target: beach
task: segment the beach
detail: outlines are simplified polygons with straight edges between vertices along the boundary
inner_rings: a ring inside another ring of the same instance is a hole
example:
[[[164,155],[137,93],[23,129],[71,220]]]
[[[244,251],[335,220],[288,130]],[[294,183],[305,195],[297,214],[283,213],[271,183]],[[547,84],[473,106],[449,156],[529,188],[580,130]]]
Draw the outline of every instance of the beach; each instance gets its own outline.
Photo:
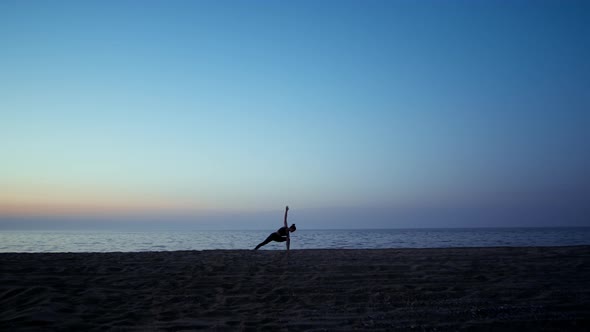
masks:
[[[0,253],[0,331],[102,330],[131,331],[185,331],[202,330],[225,331],[307,331],[394,330],[437,331],[452,330],[505,331],[577,331],[590,330],[590,246],[566,247],[514,247],[348,250],[301,250],[281,251],[223,250],[114,253]]]

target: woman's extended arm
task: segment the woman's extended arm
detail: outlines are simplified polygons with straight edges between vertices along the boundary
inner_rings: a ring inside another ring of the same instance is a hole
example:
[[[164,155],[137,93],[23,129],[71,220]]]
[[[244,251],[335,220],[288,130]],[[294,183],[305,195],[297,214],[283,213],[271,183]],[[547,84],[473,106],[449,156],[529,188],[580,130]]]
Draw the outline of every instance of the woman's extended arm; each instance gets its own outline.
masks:
[[[287,216],[289,208],[287,205],[286,208],[284,218],[284,227],[288,227],[287,224]]]

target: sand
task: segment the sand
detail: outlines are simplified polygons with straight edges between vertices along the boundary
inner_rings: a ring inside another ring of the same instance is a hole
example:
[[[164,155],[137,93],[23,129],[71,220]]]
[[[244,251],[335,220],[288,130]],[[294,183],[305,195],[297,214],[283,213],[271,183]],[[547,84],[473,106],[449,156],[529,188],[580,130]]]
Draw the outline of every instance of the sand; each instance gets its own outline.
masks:
[[[0,331],[104,330],[127,331],[181,331],[202,330],[225,331],[255,330],[286,331],[414,330],[419,331],[469,330],[498,331],[502,330],[529,331],[549,330],[562,331],[590,330],[590,246],[567,247],[340,250],[244,251],[239,250],[126,253],[0,254]]]

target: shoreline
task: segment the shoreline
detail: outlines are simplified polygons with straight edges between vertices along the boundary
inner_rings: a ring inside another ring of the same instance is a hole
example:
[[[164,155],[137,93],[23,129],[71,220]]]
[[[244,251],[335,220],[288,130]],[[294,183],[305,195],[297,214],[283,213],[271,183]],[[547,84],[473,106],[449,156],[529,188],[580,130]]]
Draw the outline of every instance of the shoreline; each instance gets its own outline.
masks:
[[[448,247],[406,247],[400,248],[396,247],[392,248],[320,248],[298,249],[290,249],[290,253],[298,252],[349,251],[404,251],[409,250],[414,251],[427,250],[468,250],[491,249],[509,249],[554,248],[590,248],[590,244],[573,244],[575,245],[519,246],[476,246],[470,247],[466,246]],[[24,252],[0,252],[0,256],[7,255],[54,255],[71,254],[75,255],[98,254],[102,254],[106,255],[113,254],[147,254],[176,253],[183,254],[195,252],[198,253],[205,253],[212,252],[229,253],[234,252],[238,253],[251,252],[282,252],[287,253],[286,249],[272,249],[262,248],[256,251],[251,249],[201,249],[179,250],[154,250],[132,251],[88,251],[84,252],[74,251]]]
[[[514,247],[395,248],[389,249],[294,249],[288,253],[283,250],[206,250],[143,252],[43,253],[0,253],[0,308],[0,330],[99,330],[103,329],[176,331],[181,330],[328,330],[332,331],[369,330],[556,330],[581,331],[590,329],[590,246]]]
[[[502,246],[467,246],[445,247],[403,247],[381,248],[326,248],[290,249],[290,252],[311,252],[334,251],[403,251],[410,250],[414,251],[427,250],[461,250],[498,249],[509,249],[554,248],[590,248],[590,244],[573,244],[571,245],[546,245],[540,246],[536,245],[530,246],[512,246],[508,245]],[[263,248],[258,250],[248,249],[200,249],[178,250],[158,250],[126,251],[58,251],[36,252],[0,252],[0,259],[2,255],[51,255],[72,254],[76,255],[95,254],[135,254],[184,253],[189,253],[194,252],[198,253],[217,252],[225,252],[229,253],[234,252],[238,253],[242,252],[287,252],[285,248],[277,249]]]

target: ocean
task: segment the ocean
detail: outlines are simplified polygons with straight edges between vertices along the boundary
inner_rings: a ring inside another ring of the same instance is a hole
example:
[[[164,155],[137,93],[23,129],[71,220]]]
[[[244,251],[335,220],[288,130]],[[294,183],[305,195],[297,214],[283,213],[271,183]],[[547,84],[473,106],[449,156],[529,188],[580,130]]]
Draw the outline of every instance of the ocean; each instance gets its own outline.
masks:
[[[478,247],[517,246],[555,246],[590,245],[590,228],[579,227],[571,228],[457,228],[435,229],[381,229],[329,230],[299,230],[291,235],[291,249],[356,249]],[[202,250],[229,249],[252,249],[269,235],[270,231],[232,231],[155,231],[133,232],[87,231],[0,231],[0,252],[128,252],[151,251]],[[285,250],[285,243],[271,242],[259,250]]]

